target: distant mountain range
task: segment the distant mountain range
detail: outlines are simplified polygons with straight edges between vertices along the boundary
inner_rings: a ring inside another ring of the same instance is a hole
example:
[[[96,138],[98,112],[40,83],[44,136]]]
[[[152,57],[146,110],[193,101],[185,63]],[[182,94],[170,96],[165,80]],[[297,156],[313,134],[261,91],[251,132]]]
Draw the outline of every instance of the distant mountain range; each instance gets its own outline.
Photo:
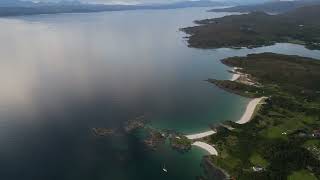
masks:
[[[81,3],[78,1],[62,1],[57,3],[41,2],[36,3],[31,1],[9,0],[0,0],[0,16],[10,16],[29,15],[44,14],[67,13],[80,13],[91,12],[114,11],[128,10],[151,9],[172,9],[192,7],[211,7],[222,6],[226,3],[215,1],[206,0],[192,1],[183,1],[174,3],[166,4],[150,4],[128,5],[120,5],[114,4],[115,5],[96,4],[89,4]]]
[[[272,13],[281,13],[286,12],[302,7],[307,6],[316,5],[320,4],[320,0],[296,0],[292,1],[288,0],[276,0],[274,1],[273,1],[257,4],[248,5],[244,5],[227,8],[219,9],[214,9],[210,11],[215,12],[247,12],[260,11]]]

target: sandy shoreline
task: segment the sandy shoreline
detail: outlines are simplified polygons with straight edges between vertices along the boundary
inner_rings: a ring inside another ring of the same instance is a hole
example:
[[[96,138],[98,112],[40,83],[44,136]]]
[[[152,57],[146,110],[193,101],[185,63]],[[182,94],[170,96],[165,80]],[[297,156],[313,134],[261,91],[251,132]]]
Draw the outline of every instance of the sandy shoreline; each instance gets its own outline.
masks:
[[[209,131],[208,131],[200,133],[189,135],[186,136],[187,138],[191,140],[200,139],[211,135],[217,133],[215,131],[211,130]]]
[[[195,142],[191,145],[199,147],[207,151],[210,155],[214,155],[218,156],[218,153],[216,149],[212,146],[206,143],[198,141]]]
[[[255,110],[257,106],[265,97],[260,97],[262,98],[256,98],[251,100],[248,104],[244,113],[240,119],[241,120],[236,121],[236,123],[240,124],[244,124],[249,122],[251,120]]]
[[[245,111],[241,117],[238,121],[235,122],[238,124],[244,124],[249,122],[252,118],[254,114],[255,110],[257,106],[265,97],[260,97],[262,98],[257,98],[253,99],[248,103]],[[191,145],[199,147],[207,151],[211,155],[218,155],[218,153],[216,149],[211,145],[204,142],[198,141],[196,141]],[[187,138],[191,140],[198,140],[207,137],[216,133],[215,131],[211,130],[203,132],[194,134],[186,135]],[[230,81],[236,81],[243,76],[245,75],[236,71],[241,68],[234,67],[232,71],[231,72],[233,75]],[[249,81],[245,83],[252,83]],[[244,83],[246,82],[241,82]]]
[[[233,76],[231,77],[230,81],[235,81],[239,79],[241,75],[237,72],[237,69],[239,68],[234,67],[232,71]]]
[[[232,78],[229,80],[233,81],[236,81],[240,76],[240,74],[233,74]]]
[[[248,104],[245,111],[240,119],[241,120],[236,121],[236,123],[240,124],[244,124],[249,122],[252,118],[255,110],[257,106],[265,97],[260,97],[262,98],[256,98],[251,100]],[[191,145],[199,147],[207,151],[211,155],[216,155],[217,157],[218,153],[217,150],[211,145],[204,142],[198,141],[196,141]],[[187,138],[191,140],[195,140],[207,137],[216,133],[216,132],[212,130],[208,130],[210,131],[207,131],[195,134],[187,135],[186,136]]]
[[[211,145],[204,142],[199,141],[195,141],[195,142],[191,144],[194,146],[196,146],[205,150],[211,155],[216,155],[217,157],[218,153],[217,150]],[[186,135],[187,138],[191,140],[201,139],[202,138],[207,137],[211,135],[216,133],[215,131],[211,130],[204,132],[190,135]]]

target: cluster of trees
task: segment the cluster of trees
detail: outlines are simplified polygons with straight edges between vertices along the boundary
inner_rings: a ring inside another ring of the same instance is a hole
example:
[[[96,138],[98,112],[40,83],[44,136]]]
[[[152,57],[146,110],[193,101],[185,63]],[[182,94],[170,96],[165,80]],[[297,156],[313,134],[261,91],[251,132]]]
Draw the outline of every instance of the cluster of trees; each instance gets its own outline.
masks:
[[[318,92],[320,88],[320,83],[314,83],[320,80],[320,72],[318,71],[320,68],[320,62],[314,59],[296,56],[292,56],[276,54],[272,53],[263,53],[261,54],[253,54],[246,57],[238,57],[230,58],[222,60],[223,63],[229,66],[236,67],[240,67],[245,69],[246,73],[254,75],[257,80],[263,84],[272,84],[279,87],[287,93],[290,93],[295,96],[310,100],[319,100],[320,95]]]

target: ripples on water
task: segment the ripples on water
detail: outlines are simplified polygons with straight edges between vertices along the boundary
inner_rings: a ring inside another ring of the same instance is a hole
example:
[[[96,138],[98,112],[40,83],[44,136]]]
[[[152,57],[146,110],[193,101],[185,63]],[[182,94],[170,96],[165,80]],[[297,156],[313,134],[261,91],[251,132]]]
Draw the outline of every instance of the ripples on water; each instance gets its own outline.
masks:
[[[232,56],[242,56],[248,53],[275,52],[320,58],[320,52],[307,50],[300,45],[284,44],[248,50],[248,49],[235,50],[229,49],[203,50],[188,48],[183,38],[184,34],[178,31],[179,28],[192,25],[193,20],[227,15],[223,13],[208,13],[202,8],[189,8],[191,9],[147,11],[132,11],[79,14],[47,15],[0,19],[0,146],[0,179],[24,179],[28,180],[47,179],[113,179],[117,180],[150,179],[192,179],[201,173],[200,160],[205,153],[199,149],[194,149],[189,153],[181,155],[164,146],[155,152],[147,151],[138,138],[132,135],[114,138],[96,138],[91,135],[90,128],[97,127],[119,127],[125,121],[145,113],[150,114],[153,127],[174,129],[188,133],[207,129],[208,125],[226,120],[235,120],[240,116],[248,100],[225,92],[203,81],[208,78],[228,79],[231,75],[227,73],[227,68],[220,63],[220,59]],[[161,173],[164,162],[169,170],[168,174]]]

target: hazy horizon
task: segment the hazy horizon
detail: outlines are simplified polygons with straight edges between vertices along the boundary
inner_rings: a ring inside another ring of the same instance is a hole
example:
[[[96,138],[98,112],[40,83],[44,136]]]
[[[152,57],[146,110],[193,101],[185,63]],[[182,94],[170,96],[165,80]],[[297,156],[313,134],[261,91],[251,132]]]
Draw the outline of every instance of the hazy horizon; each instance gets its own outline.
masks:
[[[85,3],[93,3],[112,4],[134,4],[151,3],[171,3],[183,1],[188,1],[186,0],[75,0]],[[227,2],[248,3],[268,1],[269,0],[210,0],[212,1],[223,2]],[[22,0],[24,1],[43,2],[52,2],[69,1],[76,1],[74,0]],[[198,1],[196,0],[189,0],[192,1]]]

